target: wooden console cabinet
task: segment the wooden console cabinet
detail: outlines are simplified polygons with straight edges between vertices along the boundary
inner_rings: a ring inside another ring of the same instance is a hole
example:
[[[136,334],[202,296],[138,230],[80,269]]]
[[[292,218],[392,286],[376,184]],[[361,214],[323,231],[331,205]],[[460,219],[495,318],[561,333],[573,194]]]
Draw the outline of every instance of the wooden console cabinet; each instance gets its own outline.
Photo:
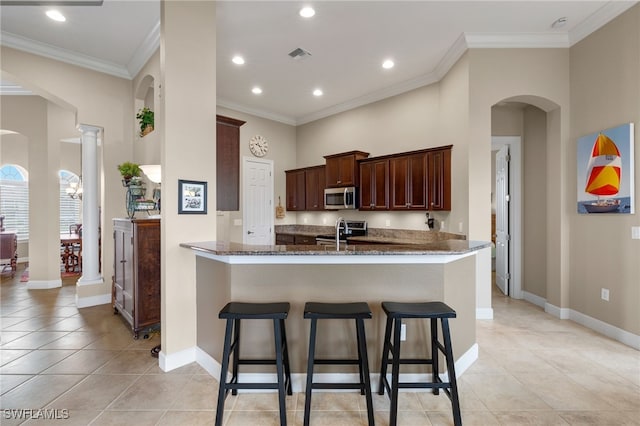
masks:
[[[161,284],[160,219],[114,219],[114,271],[112,291],[112,301],[115,313],[120,313],[131,326],[135,339],[137,339],[140,331],[160,322],[160,288]]]

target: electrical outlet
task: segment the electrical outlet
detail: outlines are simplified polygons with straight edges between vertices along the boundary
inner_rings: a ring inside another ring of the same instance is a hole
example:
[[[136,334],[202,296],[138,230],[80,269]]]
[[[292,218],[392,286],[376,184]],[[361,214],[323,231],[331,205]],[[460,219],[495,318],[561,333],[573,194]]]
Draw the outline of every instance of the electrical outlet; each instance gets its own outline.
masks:
[[[304,217],[303,219],[303,223],[306,224],[307,224],[307,217]]]
[[[609,301],[609,289],[603,288],[601,290],[601,296],[602,300]]]
[[[391,222],[388,218],[385,222],[385,226],[388,227],[392,226],[391,225]]]
[[[400,340],[402,341],[406,341],[406,324],[401,324]]]
[[[632,226],[632,239],[640,239],[640,226]]]

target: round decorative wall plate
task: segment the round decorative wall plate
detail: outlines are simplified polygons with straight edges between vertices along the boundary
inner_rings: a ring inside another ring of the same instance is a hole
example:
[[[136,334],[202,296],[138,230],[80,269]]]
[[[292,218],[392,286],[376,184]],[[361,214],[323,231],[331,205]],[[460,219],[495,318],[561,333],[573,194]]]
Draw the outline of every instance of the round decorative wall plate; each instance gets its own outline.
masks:
[[[255,135],[250,139],[249,143],[249,147],[252,154],[258,157],[262,157],[266,155],[268,151],[268,144],[267,139],[260,135]]]

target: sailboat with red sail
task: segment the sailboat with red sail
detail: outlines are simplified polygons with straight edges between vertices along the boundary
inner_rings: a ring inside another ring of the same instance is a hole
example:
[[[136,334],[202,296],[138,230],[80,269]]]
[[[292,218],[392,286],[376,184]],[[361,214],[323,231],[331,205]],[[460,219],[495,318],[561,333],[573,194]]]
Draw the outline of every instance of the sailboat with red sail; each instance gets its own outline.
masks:
[[[621,178],[621,159],[619,149],[611,139],[600,132],[595,141],[592,150],[587,169],[587,178],[585,188],[585,192],[597,196],[597,200],[584,203],[584,207],[588,213],[607,213],[616,212],[620,206],[620,200],[611,198],[619,193]]]

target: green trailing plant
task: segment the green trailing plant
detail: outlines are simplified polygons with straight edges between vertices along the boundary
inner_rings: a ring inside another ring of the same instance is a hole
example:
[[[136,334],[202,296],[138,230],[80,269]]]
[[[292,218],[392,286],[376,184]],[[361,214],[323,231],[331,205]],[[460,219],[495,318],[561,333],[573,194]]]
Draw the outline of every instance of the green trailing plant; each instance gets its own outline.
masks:
[[[133,177],[140,177],[141,173],[141,170],[138,164],[127,161],[117,166],[120,173],[125,181],[129,180]]]
[[[144,107],[139,110],[136,116],[139,122],[140,128],[140,135],[142,136],[148,132],[148,131],[153,130],[154,124],[154,111],[153,111],[147,107]],[[144,131],[147,130],[147,132]]]

